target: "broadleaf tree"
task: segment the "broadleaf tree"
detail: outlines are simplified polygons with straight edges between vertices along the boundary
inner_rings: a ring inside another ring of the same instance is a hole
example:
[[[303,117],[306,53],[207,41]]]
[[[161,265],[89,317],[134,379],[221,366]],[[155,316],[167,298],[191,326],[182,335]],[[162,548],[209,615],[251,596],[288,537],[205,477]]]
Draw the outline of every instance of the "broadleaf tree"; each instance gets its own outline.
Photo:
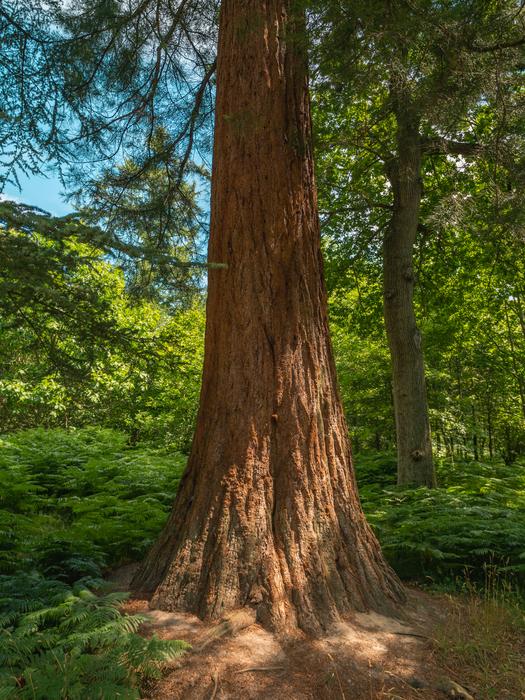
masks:
[[[522,53],[525,45],[523,9],[503,0],[499,2],[454,3],[419,0],[413,3],[355,2],[320,3],[315,17],[318,76],[316,83],[321,124],[318,152],[325,201],[333,200],[327,209],[345,208],[346,216],[343,226],[353,238],[357,230],[380,242],[383,265],[383,311],[392,364],[392,385],[397,443],[399,485],[435,485],[422,338],[418,327],[414,305],[416,270],[414,256],[417,240],[425,226],[424,175],[432,172],[434,159],[455,159],[459,168],[470,159],[483,156],[493,162],[498,156],[498,127],[480,141],[473,114],[484,102],[506,105],[508,88],[519,80]],[[326,228],[333,230],[342,219],[336,215]]]

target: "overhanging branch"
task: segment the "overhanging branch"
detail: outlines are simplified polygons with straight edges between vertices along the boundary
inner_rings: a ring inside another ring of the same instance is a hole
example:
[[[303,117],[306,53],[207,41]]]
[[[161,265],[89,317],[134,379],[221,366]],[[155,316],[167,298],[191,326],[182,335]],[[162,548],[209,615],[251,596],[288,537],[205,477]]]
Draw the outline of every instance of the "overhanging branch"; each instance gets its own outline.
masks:
[[[468,45],[467,50],[478,53],[487,53],[494,52],[507,49],[517,48],[525,45],[525,37],[521,37],[513,41],[497,43],[495,44],[483,46],[472,44]]]
[[[478,155],[481,149],[479,144],[474,142],[463,142],[451,140],[443,138],[426,138],[421,141],[422,154],[430,156],[443,155],[454,155],[468,157]]]

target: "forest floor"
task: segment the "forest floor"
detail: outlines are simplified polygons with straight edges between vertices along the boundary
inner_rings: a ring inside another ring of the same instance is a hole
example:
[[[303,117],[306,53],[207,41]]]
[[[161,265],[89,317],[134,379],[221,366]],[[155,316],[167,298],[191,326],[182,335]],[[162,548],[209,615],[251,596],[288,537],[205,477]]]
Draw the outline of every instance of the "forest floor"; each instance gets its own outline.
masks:
[[[373,613],[354,615],[321,639],[313,640],[301,635],[285,639],[277,637],[256,624],[246,610],[234,613],[221,623],[207,624],[192,615],[150,610],[146,600],[131,599],[124,605],[124,612],[146,614],[150,620],[142,628],[142,634],[167,639],[183,639],[192,645],[192,650],[169,667],[161,680],[147,688],[144,697],[153,700],[393,700],[462,698],[466,700],[493,697],[521,700],[525,695],[508,694],[504,689],[497,695],[478,694],[479,669],[450,664],[436,649],[434,634],[443,628],[456,603],[450,596],[428,593],[409,587],[409,602],[404,611],[405,620],[392,619]],[[117,588],[126,588],[133,569],[128,567],[115,573],[111,578]]]

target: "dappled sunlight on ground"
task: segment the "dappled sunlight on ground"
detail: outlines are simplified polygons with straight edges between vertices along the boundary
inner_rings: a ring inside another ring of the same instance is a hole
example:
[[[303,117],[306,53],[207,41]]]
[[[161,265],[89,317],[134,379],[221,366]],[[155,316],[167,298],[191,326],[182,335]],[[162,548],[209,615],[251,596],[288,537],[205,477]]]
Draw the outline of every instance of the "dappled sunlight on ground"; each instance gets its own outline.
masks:
[[[148,621],[143,627],[142,633],[149,636],[155,632],[160,638],[183,639],[192,645],[192,651],[172,664],[162,680],[148,689],[146,697],[152,700],[305,700],[408,700],[419,698],[430,700],[447,698],[447,693],[437,688],[444,672],[435,666],[430,640],[433,625],[438,624],[444,615],[443,599],[414,590],[409,592],[409,600],[404,619],[392,619],[374,613],[356,614],[340,623],[324,638],[312,640],[299,633],[292,638],[277,637],[254,622],[251,611],[237,611],[225,622],[205,624],[193,615],[149,610],[147,601],[130,600],[124,609],[148,615]]]

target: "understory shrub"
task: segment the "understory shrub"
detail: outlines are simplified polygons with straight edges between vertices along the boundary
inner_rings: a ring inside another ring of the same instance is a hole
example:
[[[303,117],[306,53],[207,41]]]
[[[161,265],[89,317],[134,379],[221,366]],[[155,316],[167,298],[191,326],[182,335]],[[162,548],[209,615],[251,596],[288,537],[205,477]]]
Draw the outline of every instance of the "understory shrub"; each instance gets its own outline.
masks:
[[[105,568],[141,558],[163,526],[174,498],[186,458],[173,450],[148,446],[129,447],[126,434],[98,427],[70,431],[35,429],[21,432],[0,438],[0,575],[29,570],[70,583],[86,576],[98,577]],[[468,568],[471,578],[482,577],[483,567],[488,563],[522,580],[525,576],[525,464],[438,461],[438,489],[401,489],[396,486],[396,459],[392,453],[357,454],[355,461],[361,499],[368,518],[377,533],[387,557],[403,578],[442,581],[461,575]]]
[[[0,630],[0,698],[68,699],[137,698],[142,680],[159,674],[165,661],[184,650],[182,644],[143,639],[136,634],[141,617],[121,615],[122,594],[94,593],[104,570],[142,557],[165,523],[187,458],[172,449],[141,445],[130,446],[125,433],[99,428],[86,428],[77,430],[28,430],[0,438],[0,575]],[[511,583],[525,579],[525,464],[458,462],[441,461],[438,466],[439,489],[401,489],[395,486],[396,462],[393,454],[377,454],[356,456],[356,470],[364,510],[378,535],[387,557],[402,578],[431,581],[442,585],[467,572],[472,581],[482,580],[488,564]]]

